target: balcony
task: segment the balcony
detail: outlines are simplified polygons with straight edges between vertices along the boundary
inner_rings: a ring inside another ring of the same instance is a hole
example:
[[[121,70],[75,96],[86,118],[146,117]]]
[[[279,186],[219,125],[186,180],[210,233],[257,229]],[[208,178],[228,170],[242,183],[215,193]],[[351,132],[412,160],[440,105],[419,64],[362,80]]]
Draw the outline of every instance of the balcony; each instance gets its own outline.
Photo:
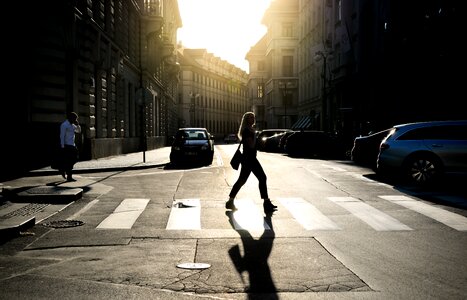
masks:
[[[146,29],[149,34],[161,31],[164,21],[162,14],[162,10],[161,5],[159,0],[144,0],[142,12],[142,17],[143,25]]]
[[[161,54],[164,58],[169,56],[172,55],[175,50],[175,45],[171,42],[169,38],[164,36],[162,39]]]

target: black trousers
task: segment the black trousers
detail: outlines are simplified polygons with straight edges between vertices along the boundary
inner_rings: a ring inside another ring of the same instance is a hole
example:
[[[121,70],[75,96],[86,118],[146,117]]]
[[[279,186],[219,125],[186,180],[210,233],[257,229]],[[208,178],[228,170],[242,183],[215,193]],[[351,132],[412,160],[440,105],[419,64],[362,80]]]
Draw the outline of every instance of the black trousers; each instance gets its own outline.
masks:
[[[64,171],[70,178],[72,175],[72,171],[75,163],[77,162],[78,158],[78,151],[76,147],[71,145],[65,145],[65,146],[62,150],[62,162],[61,166],[60,171]]]
[[[267,182],[267,177],[260,163],[256,157],[248,157],[242,161],[240,173],[239,177],[232,188],[232,189],[228,197],[235,198],[240,189],[246,182],[250,174],[253,173],[257,178],[259,182],[259,188],[260,194],[262,199],[268,199]]]

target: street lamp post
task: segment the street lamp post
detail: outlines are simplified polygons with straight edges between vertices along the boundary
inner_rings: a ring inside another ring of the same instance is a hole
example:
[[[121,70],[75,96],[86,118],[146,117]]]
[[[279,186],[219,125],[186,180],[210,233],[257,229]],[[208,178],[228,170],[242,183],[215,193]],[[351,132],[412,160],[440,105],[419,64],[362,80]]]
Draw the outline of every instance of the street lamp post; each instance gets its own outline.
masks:
[[[328,52],[326,51],[317,51],[315,56],[314,58],[317,62],[323,59],[323,63],[322,80],[322,122],[323,130],[327,131],[328,129],[329,131],[329,109],[327,93],[327,73],[326,75],[327,69],[327,60],[331,58],[332,58],[332,51]]]

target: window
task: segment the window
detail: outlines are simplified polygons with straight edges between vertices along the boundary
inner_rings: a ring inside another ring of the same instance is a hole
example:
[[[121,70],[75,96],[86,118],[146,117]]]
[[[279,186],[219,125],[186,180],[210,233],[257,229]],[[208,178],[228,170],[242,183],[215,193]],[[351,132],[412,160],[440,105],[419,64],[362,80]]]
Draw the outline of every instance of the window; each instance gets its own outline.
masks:
[[[290,77],[294,76],[293,75],[293,56],[283,56],[283,66],[282,64],[283,70],[283,76]]]
[[[341,22],[342,20],[342,0],[336,0],[336,7],[335,5],[336,13],[336,22]]]
[[[258,84],[257,89],[257,98],[263,98],[264,94],[264,88],[262,84]]]
[[[467,140],[467,127],[460,125],[447,125],[445,126],[439,126],[425,127],[412,130],[399,137],[399,140]]]
[[[293,37],[293,23],[286,22],[288,23],[282,23],[282,36],[285,37]]]
[[[258,71],[264,71],[265,69],[265,61],[258,61],[257,66]]]

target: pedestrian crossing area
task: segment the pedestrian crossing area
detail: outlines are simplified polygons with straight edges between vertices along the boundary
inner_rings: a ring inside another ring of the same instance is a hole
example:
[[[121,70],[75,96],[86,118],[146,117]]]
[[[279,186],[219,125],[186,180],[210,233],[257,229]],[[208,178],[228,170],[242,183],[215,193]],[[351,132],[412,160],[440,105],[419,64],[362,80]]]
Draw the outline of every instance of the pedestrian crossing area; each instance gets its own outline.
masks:
[[[97,229],[131,229],[132,226],[137,219],[144,210],[150,200],[151,199],[124,199],[116,209],[105,219],[97,226]]]
[[[280,220],[286,220],[293,226],[299,226],[306,231],[337,231],[348,230],[350,226],[348,221],[344,222],[340,217],[344,216],[353,218],[368,228],[378,232],[399,231],[411,231],[417,229],[417,223],[408,224],[407,218],[402,218],[406,221],[397,220],[407,212],[415,213],[435,221],[441,226],[445,226],[458,231],[467,231],[467,217],[450,211],[444,208],[403,195],[379,195],[375,201],[368,202],[352,197],[325,197],[325,204],[327,215],[323,211],[323,201],[320,208],[312,202],[300,197],[289,197],[277,198],[275,202],[280,208],[275,214],[280,214]],[[203,199],[178,199],[173,202],[164,230],[174,230],[178,231],[191,230],[216,229],[216,228],[204,228],[202,218],[213,218],[212,213],[216,212],[220,217],[220,211],[226,211],[223,207],[224,202],[218,200],[217,207],[212,206],[213,201],[203,201]],[[238,209],[228,214],[230,219],[222,218],[225,222],[229,222],[232,229],[239,230],[263,231],[273,230],[270,222],[266,222],[261,202],[246,198],[234,200]],[[131,229],[146,209],[151,199],[128,198],[123,200],[114,211],[105,218],[95,227],[99,230]],[[385,210],[375,207],[375,203],[381,203],[390,208]],[[339,212],[330,214],[330,210]]]

